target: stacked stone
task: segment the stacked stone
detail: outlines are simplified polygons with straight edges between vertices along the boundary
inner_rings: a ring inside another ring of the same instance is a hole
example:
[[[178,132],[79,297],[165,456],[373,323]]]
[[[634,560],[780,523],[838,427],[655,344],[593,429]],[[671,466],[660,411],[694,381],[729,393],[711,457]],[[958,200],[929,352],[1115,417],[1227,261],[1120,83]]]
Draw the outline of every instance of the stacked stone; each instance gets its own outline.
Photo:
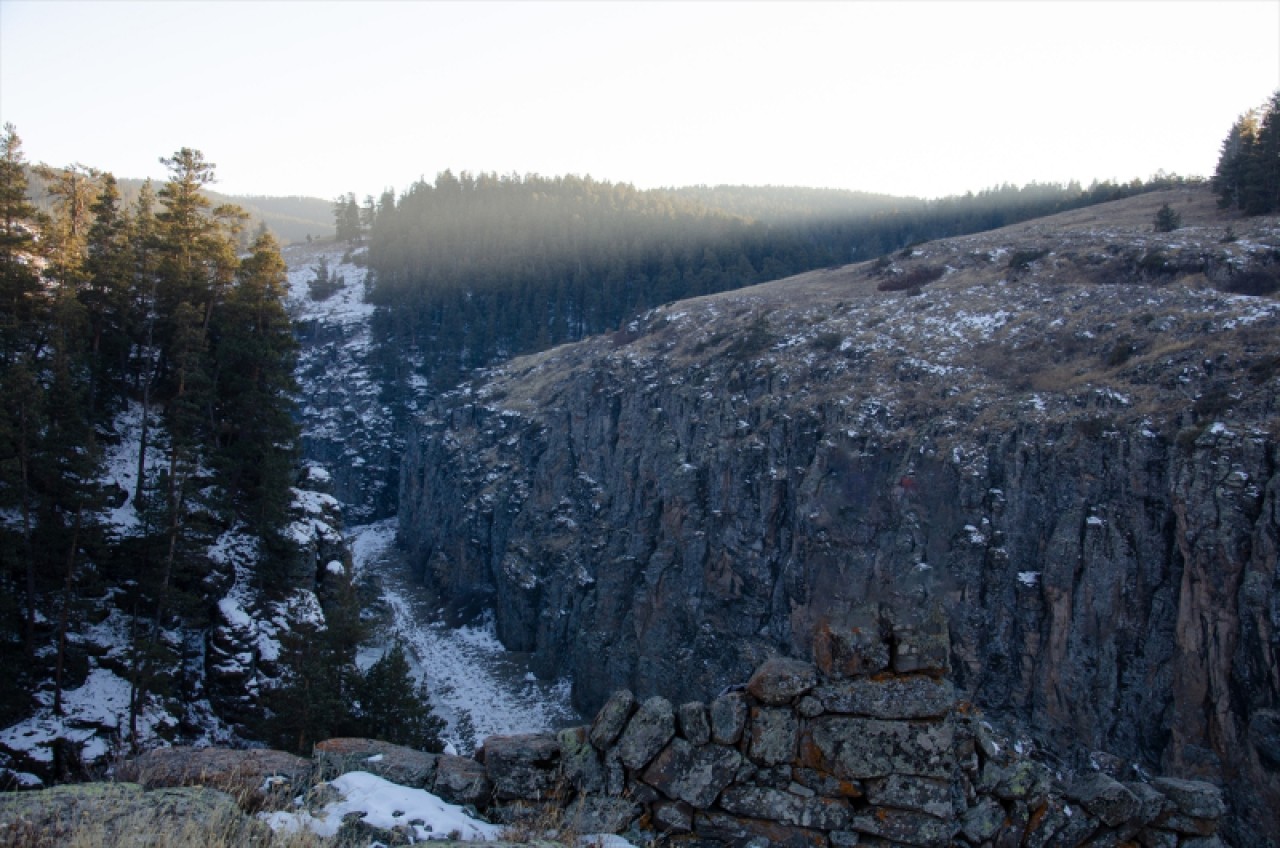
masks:
[[[957,697],[947,677],[950,648],[945,623],[938,619],[881,632],[879,624],[817,633],[814,664],[790,659],[767,660],[746,683],[710,701],[674,705],[658,696],[640,702],[628,691],[615,692],[590,725],[550,734],[489,737],[477,760],[420,754],[360,740],[333,740],[318,747],[323,773],[358,768],[384,772],[396,781],[422,785],[453,802],[473,805],[498,822],[545,815],[549,806],[578,833],[657,831],[671,844],[702,848],[722,846],[988,846],[995,848],[1137,844],[1147,848],[1213,848],[1224,807],[1220,791],[1210,784],[1168,778],[1128,783],[1101,771],[1065,779],[999,736]]]
[[[566,817],[580,832],[657,830],[672,844],[695,846],[947,846],[1065,846],[1135,842],[1149,848],[1215,846],[1218,820],[1224,811],[1219,790],[1208,784],[1167,779],[1127,784],[1099,772],[1069,781],[1058,780],[1045,766],[1023,755],[958,700],[947,678],[949,646],[945,624],[938,618],[882,633],[877,625],[818,633],[814,664],[790,659],[767,660],[745,684],[706,703],[674,705],[658,696],[640,702],[628,691],[615,692],[589,727],[561,731],[553,744],[546,736],[495,737],[486,741],[483,756],[499,819],[525,804],[568,804]]]

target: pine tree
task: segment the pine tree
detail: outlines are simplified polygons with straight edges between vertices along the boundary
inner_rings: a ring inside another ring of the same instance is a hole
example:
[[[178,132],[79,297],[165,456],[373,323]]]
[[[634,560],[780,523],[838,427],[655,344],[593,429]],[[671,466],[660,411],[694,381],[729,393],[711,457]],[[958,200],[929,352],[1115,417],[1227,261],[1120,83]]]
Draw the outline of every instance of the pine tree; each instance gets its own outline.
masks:
[[[56,169],[40,163],[34,170],[46,182],[46,189],[54,200],[54,213],[48,225],[43,230],[50,262],[50,273],[63,283],[77,288],[83,283],[85,254],[89,232],[93,218],[92,208],[99,193],[100,171],[78,164]]]
[[[1280,90],[1277,90],[1261,109],[1250,111],[1237,119],[1223,143],[1218,163],[1211,182],[1221,208],[1238,208],[1248,215],[1268,214],[1280,209]]]
[[[297,433],[294,415],[296,384],[293,377],[297,344],[284,303],[286,291],[286,268],[274,236],[264,232],[254,243],[251,254],[241,262],[235,285],[215,322],[213,359],[217,382],[217,427],[213,461],[232,511],[257,533],[275,532],[286,523],[296,457],[294,451]]]
[[[1219,159],[1211,184],[1221,208],[1242,208],[1252,150],[1257,140],[1258,123],[1256,110],[1251,110],[1238,118],[1222,145]]]
[[[79,296],[86,310],[90,336],[89,363],[93,379],[90,400],[95,416],[112,411],[115,405],[111,402],[123,398],[129,358],[132,346],[130,289],[132,281],[134,256],[129,221],[120,206],[120,198],[115,178],[108,173],[102,177],[101,193],[91,208],[93,220],[86,237],[85,282]]]
[[[357,718],[361,735],[436,753],[442,750],[440,734],[444,729],[444,722],[432,712],[425,684],[415,684],[402,641],[396,639],[380,659],[365,672],[357,688],[359,703]]]
[[[1163,204],[1154,217],[1153,226],[1156,232],[1171,232],[1181,227],[1181,215],[1176,211],[1167,202]]]
[[[37,565],[34,541],[36,498],[33,468],[38,452],[38,441],[44,425],[46,399],[40,383],[41,362],[48,319],[49,301],[38,270],[42,258],[36,237],[42,218],[27,198],[27,182],[20,140],[12,124],[6,124],[0,142],[0,394],[5,400],[0,406],[0,507],[14,510],[19,516],[19,534],[12,548],[6,547],[5,586],[23,599],[22,652],[27,664],[19,668],[19,679],[28,672],[36,651]]]
[[[1247,215],[1269,214],[1280,210],[1280,90],[1277,90],[1262,110],[1263,114],[1256,141],[1251,150],[1252,169],[1248,177],[1250,183],[1244,194],[1243,208]]]
[[[0,143],[0,366],[9,365],[32,353],[32,346],[38,343],[47,303],[38,268],[44,257],[36,236],[43,223],[41,215],[27,198],[28,186],[20,140],[12,124],[6,124]]]
[[[334,210],[336,234],[336,239],[340,242],[354,243],[360,239],[362,233],[361,210],[353,192],[337,198],[334,203]]]
[[[282,684],[266,693],[263,698],[266,714],[262,734],[271,745],[303,755],[309,755],[315,743],[347,731],[351,726],[351,693],[344,683],[352,664],[340,651],[336,651],[334,642],[323,625],[303,623],[283,636],[280,660],[284,678]]]

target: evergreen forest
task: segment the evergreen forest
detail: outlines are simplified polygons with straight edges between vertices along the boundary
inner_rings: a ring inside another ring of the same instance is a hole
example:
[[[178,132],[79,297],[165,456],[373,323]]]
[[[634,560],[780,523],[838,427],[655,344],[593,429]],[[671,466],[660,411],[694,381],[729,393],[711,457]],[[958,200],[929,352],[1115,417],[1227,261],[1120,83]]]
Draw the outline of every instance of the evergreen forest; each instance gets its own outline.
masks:
[[[354,243],[367,241],[371,300],[380,306],[376,328],[388,386],[423,376],[438,391],[457,384],[472,370],[504,358],[615,330],[642,310],[668,302],[743,287],[823,267],[876,258],[927,240],[979,231],[1186,182],[1184,178],[1162,174],[1129,183],[1006,185],[973,194],[930,201],[836,190],[733,186],[645,190],[588,177],[454,173],[444,170],[432,182],[418,181],[397,197],[390,191],[359,206],[353,193],[338,199],[334,209],[338,237]]]
[[[189,738],[209,722],[192,710],[207,702],[206,674],[219,660],[205,640],[216,613],[234,586],[266,610],[317,579],[293,526],[299,467],[294,370],[297,344],[285,306],[286,268],[277,239],[264,226],[247,233],[248,212],[233,205],[215,203],[205,191],[216,171],[197,149],[183,148],[163,161],[170,178],[157,188],[146,182],[127,203],[114,176],[83,166],[27,166],[16,129],[9,124],[0,138],[0,436],[0,674],[9,682],[0,693],[0,727],[39,707],[64,716],[64,693],[86,682],[88,630],[108,628],[127,635],[94,663],[128,682],[128,703],[119,728],[122,746],[133,747],[150,732]],[[411,698],[405,663],[382,665],[368,681],[355,671],[354,650],[362,636],[357,598],[349,584],[321,594],[319,615],[304,609],[283,641],[270,685],[238,720],[240,736],[303,751],[325,734],[360,731],[362,718],[360,692],[397,674],[407,697],[425,717],[425,702]],[[107,456],[127,457],[136,481],[127,492],[106,469]],[[68,745],[54,766],[59,773],[75,774],[77,752]],[[156,728],[148,725],[157,714],[181,716],[188,727]],[[39,175],[44,209],[32,202],[28,173]],[[419,743],[433,726],[422,719],[413,727]]]
[[[1270,214],[1280,210],[1280,90],[1277,90],[1266,103],[1241,115],[1233,125],[1222,144],[1219,160],[1212,179],[1212,186],[1222,208],[1238,209],[1247,215]]]

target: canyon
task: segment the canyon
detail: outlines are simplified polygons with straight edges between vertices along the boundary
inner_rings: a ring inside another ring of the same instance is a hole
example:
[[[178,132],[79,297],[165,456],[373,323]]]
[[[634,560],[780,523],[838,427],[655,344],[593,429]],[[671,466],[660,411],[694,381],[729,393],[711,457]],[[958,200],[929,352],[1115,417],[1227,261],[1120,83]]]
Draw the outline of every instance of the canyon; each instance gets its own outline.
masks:
[[[949,672],[958,691],[1012,732],[1025,733],[1069,768],[1111,763],[1128,777],[1158,774],[1216,782],[1226,789],[1225,835],[1239,845],[1269,845],[1280,831],[1280,453],[1277,449],[1280,305],[1268,292],[1280,261],[1280,226],[1274,218],[1239,219],[1217,211],[1207,190],[1190,188],[1136,197],[986,233],[919,245],[890,257],[656,308],[610,334],[508,362],[427,406],[409,433],[400,477],[399,537],[422,577],[459,621],[491,608],[504,645],[530,654],[540,675],[573,678],[575,707],[590,715],[618,688],[679,703],[741,683],[771,656],[825,662],[861,639],[894,641],[889,621],[949,631]],[[1184,227],[1153,233],[1152,216],[1163,202],[1179,211]]]

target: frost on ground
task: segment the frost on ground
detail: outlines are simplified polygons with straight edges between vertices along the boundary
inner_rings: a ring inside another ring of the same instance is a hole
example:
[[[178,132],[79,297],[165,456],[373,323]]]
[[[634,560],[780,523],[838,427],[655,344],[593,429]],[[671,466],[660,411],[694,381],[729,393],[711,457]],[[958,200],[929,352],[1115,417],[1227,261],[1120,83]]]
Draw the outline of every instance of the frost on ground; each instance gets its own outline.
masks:
[[[394,551],[394,519],[351,529],[349,535],[356,572],[376,575],[381,584],[383,599],[392,617],[389,636],[404,640],[417,674],[425,679],[435,711],[447,722],[446,738],[463,755],[490,735],[537,732],[581,723],[581,717],[571,708],[569,680],[543,681],[534,676],[523,656],[506,651],[497,638],[491,619],[481,625],[452,629],[446,626]],[[370,663],[377,655],[365,658]]]

